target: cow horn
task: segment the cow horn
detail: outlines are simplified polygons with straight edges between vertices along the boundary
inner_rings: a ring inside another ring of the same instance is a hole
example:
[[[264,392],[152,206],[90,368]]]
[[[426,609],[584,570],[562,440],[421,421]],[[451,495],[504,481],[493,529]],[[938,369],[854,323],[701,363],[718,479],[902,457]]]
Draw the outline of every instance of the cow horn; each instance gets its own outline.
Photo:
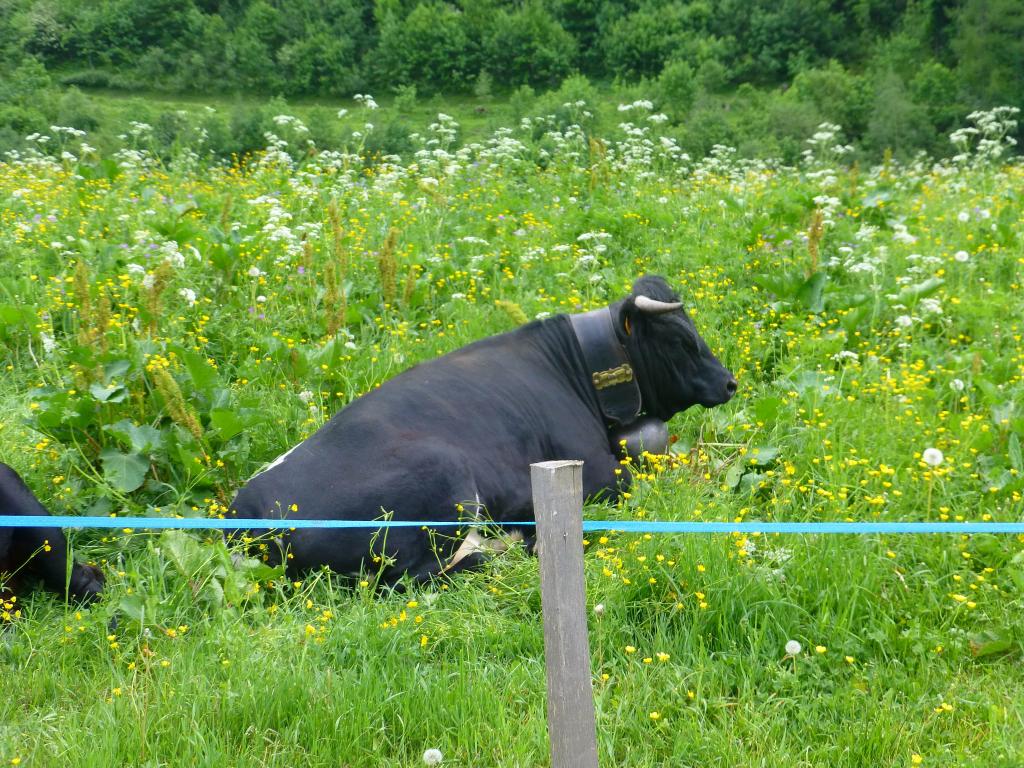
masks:
[[[666,302],[655,300],[643,295],[638,295],[635,299],[635,306],[642,312],[650,314],[662,314],[674,311],[682,308],[682,302]]]

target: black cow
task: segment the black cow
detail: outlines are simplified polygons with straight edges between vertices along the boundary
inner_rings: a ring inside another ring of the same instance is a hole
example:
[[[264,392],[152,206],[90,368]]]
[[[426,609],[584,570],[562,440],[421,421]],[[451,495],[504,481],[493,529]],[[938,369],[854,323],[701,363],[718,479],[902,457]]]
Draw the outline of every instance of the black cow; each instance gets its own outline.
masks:
[[[55,527],[28,527],[24,528],[0,527],[0,574],[4,574],[3,590],[4,594],[18,594],[33,581],[40,580],[48,590],[84,601],[91,601],[100,595],[104,584],[104,576],[97,567],[73,563],[69,581],[67,572],[68,552],[66,539],[62,529]],[[0,463],[0,514],[24,516],[49,514],[15,471],[6,464]]]
[[[713,355],[663,278],[647,275],[636,282],[631,295],[603,310],[608,338],[584,342],[575,322],[586,315],[552,317],[485,339],[408,370],[350,404],[315,433],[250,479],[233,500],[232,511],[238,517],[441,521],[490,520],[507,530],[533,518],[529,465],[536,461],[582,458],[584,496],[619,493],[629,483],[628,472],[619,473],[618,437],[599,388],[625,383],[636,402],[618,410],[618,422],[629,423],[640,411],[663,421],[696,404],[711,408],[732,398],[737,382]],[[393,584],[406,574],[419,582],[478,563],[479,553],[452,563],[462,540],[453,529],[425,530],[417,526],[386,529],[298,529],[265,543],[265,530],[249,532],[262,538],[265,558],[277,563],[285,552],[291,574],[322,566],[349,576],[375,570],[383,584]],[[625,362],[600,372],[588,363],[591,345],[618,348]]]

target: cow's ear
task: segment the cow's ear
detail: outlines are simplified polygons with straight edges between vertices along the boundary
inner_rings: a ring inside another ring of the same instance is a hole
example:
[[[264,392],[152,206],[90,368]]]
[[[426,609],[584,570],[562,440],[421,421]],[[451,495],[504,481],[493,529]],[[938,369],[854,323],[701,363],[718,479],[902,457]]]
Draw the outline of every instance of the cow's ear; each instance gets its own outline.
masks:
[[[636,325],[637,316],[639,311],[636,306],[635,296],[631,295],[621,302],[616,319],[616,323],[617,331],[626,336],[631,336]]]

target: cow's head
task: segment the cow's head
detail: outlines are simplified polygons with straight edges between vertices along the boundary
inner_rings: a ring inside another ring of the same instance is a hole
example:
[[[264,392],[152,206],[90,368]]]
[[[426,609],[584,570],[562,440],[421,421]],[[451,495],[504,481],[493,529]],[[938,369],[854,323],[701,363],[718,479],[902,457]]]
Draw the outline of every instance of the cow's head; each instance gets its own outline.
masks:
[[[92,602],[100,596],[104,587],[105,577],[101,570],[95,566],[76,563],[72,569],[68,589],[71,596],[84,602]]]
[[[664,420],[696,404],[712,407],[728,402],[736,391],[737,383],[731,372],[721,364],[698,333],[692,321],[683,308],[678,296],[662,277],[646,275],[636,281],[631,295],[611,308],[617,332],[636,370],[645,412]]]

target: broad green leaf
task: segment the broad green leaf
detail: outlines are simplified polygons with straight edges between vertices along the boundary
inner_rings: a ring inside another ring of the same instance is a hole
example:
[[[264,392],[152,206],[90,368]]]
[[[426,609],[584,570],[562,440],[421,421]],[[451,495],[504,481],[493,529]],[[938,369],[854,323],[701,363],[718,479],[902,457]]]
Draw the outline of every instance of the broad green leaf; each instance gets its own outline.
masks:
[[[823,294],[825,285],[828,279],[827,275],[823,272],[816,272],[801,285],[797,292],[797,298],[813,313],[820,313],[824,308]]]
[[[194,577],[210,559],[201,544],[186,532],[179,530],[168,530],[161,535],[160,542],[161,550],[166,553],[168,558],[185,578],[190,579]]]
[[[898,295],[897,303],[905,303],[914,299],[918,299],[923,298],[934,293],[945,283],[944,279],[933,277],[918,283],[904,287]]]
[[[217,387],[221,386],[219,375],[204,357],[194,352],[187,350],[182,350],[180,354],[195,388],[204,394],[209,396]]]
[[[745,456],[746,460],[752,464],[764,465],[773,462],[778,456],[780,451],[777,447],[771,446],[757,446],[750,449]]]
[[[123,492],[132,492],[142,485],[149,467],[148,461],[143,457],[134,453],[128,454],[109,448],[100,453],[100,458],[103,464],[104,478],[117,489]]]
[[[107,403],[119,403],[124,401],[128,397],[128,392],[126,388],[121,386],[105,386],[98,383],[95,383],[89,386],[89,391],[97,401]]]
[[[745,464],[742,462],[735,462],[727,472],[724,481],[727,486],[731,488],[736,488],[739,484],[745,470]]]
[[[1020,440],[1017,434],[1013,433],[1009,438],[1008,451],[1011,466],[1019,472],[1024,472],[1024,458],[1022,455]]]
[[[771,423],[775,421],[783,404],[783,399],[776,397],[765,397],[756,401],[753,406],[754,415],[759,421]]]
[[[119,611],[129,618],[140,624],[144,622],[145,612],[145,602],[143,596],[139,594],[122,597],[118,605]]]
[[[25,306],[18,306],[6,304],[0,304],[0,326],[4,325],[17,326],[31,326],[35,321],[35,311],[33,307]]]
[[[216,431],[222,440],[228,440],[235,436],[244,430],[247,424],[240,416],[233,411],[228,409],[215,409],[210,412],[210,421]]]
[[[131,448],[135,453],[148,454],[163,447],[163,434],[157,429],[147,425],[137,426],[127,419],[123,419],[113,424],[106,425],[102,428],[111,434],[124,445]]]
[[[111,380],[123,378],[130,369],[131,365],[131,361],[126,359],[118,359],[104,364],[103,369],[103,373],[104,383],[109,385]]]
[[[979,658],[996,654],[1004,653],[1011,650],[1015,644],[1013,634],[1008,628],[998,628],[977,633],[970,636],[970,647],[973,655]]]

